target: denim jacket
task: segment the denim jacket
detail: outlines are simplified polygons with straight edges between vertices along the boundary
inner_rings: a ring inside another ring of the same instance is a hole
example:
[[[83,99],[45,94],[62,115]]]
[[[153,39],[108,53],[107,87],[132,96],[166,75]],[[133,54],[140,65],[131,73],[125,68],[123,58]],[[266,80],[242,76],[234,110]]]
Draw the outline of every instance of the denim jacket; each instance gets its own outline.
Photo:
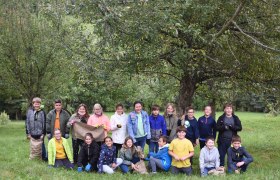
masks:
[[[133,142],[136,142],[135,136],[137,135],[138,121],[138,117],[135,111],[129,113],[128,118],[127,128],[129,136],[131,136],[133,140]],[[143,124],[144,133],[147,135],[147,139],[149,139],[151,138],[150,125],[149,121],[149,117],[147,113],[148,112],[142,111],[141,112]]]

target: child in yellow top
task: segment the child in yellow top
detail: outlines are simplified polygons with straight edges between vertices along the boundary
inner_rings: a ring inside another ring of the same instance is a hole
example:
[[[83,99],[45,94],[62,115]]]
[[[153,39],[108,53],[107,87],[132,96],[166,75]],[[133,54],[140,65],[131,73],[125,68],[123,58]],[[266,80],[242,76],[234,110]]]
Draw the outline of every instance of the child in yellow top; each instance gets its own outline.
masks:
[[[176,131],[178,138],[174,139],[171,143],[169,147],[169,153],[172,157],[171,171],[173,174],[177,174],[180,172],[184,173],[187,175],[191,175],[192,171],[190,160],[190,159],[194,154],[194,149],[192,144],[189,140],[185,138],[186,132],[186,128],[183,126],[179,126]]]

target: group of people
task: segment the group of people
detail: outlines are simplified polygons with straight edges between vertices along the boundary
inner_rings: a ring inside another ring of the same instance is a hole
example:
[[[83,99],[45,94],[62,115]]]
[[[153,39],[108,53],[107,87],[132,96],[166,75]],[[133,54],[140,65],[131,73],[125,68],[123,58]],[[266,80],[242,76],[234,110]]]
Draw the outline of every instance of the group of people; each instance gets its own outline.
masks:
[[[167,171],[170,169],[173,174],[184,173],[188,175],[192,175],[192,168],[194,152],[194,147],[200,145],[199,165],[202,176],[224,172],[225,160],[227,154],[227,167],[229,173],[236,173],[245,172],[249,164],[254,160],[241,144],[241,138],[236,133],[242,130],[241,120],[234,114],[232,105],[227,103],[224,107],[224,114],[218,118],[217,124],[212,115],[211,106],[205,106],[204,111],[204,115],[197,120],[194,115],[194,109],[191,107],[186,108],[186,112],[183,116],[179,118],[176,113],[176,108],[172,103],[168,103],[165,109],[164,115],[159,115],[160,107],[157,105],[153,105],[151,111],[151,115],[144,111],[142,102],[138,101],[134,103],[134,110],[128,114],[125,114],[123,104],[117,104],[115,114],[109,119],[104,113],[100,104],[93,105],[93,114],[90,115],[85,104],[80,104],[75,113],[71,117],[67,111],[63,109],[61,100],[55,100],[53,109],[47,115],[40,109],[41,99],[37,97],[33,99],[33,107],[28,110],[26,122],[26,131],[27,135],[30,140],[30,159],[37,157],[47,159],[50,167],[58,167],[62,166],[73,169],[76,164],[78,172],[87,171],[95,171],[112,174],[118,166],[123,173],[139,170],[139,161],[146,160],[151,173],[157,173],[158,170]],[[77,122],[96,127],[102,127],[104,135],[104,141],[96,141],[93,137],[94,133],[86,132],[84,138],[80,139],[73,132],[73,128]],[[70,128],[72,127],[72,151],[66,139],[69,138]],[[146,157],[138,151],[143,152],[146,144],[149,146],[149,152]],[[44,142],[45,135],[49,139],[47,154]],[[218,148],[215,147],[216,132],[220,132],[217,139]]]

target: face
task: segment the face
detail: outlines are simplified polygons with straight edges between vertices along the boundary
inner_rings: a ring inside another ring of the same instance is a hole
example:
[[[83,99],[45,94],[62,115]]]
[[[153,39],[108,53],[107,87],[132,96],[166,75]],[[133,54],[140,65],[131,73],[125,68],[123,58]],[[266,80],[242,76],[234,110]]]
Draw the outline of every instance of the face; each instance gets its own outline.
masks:
[[[93,108],[93,112],[96,114],[98,114],[98,115],[102,113],[102,109],[100,108]]]
[[[158,116],[159,114],[159,110],[153,110],[152,113],[154,116]]]
[[[84,106],[82,106],[78,109],[78,113],[81,115],[85,115],[86,114],[86,110]]]
[[[33,105],[34,109],[36,110],[40,109],[41,103],[37,102],[34,102]]]
[[[61,111],[62,108],[62,104],[60,103],[55,103],[54,107],[56,111]]]
[[[213,149],[214,145],[214,141],[210,139],[206,142],[206,147],[209,149]]]
[[[105,140],[105,144],[109,147],[112,147],[113,142],[112,141],[110,138],[106,138]]]
[[[159,147],[163,147],[166,143],[166,141],[165,143],[161,137],[158,141],[158,143]]]
[[[140,103],[136,103],[138,104],[135,104],[135,111],[136,113],[140,113],[142,109],[142,105]]]
[[[177,132],[177,135],[179,139],[184,139],[186,134],[186,132],[184,131],[181,131]]]
[[[189,109],[187,113],[187,115],[189,119],[193,119],[194,117],[194,110],[193,109]]]
[[[92,143],[92,138],[90,136],[86,136],[85,141],[86,144],[89,145]]]
[[[168,106],[166,110],[168,114],[172,114],[174,111],[173,107],[172,106]]]
[[[241,145],[241,143],[237,141],[235,142],[232,143],[232,144],[235,149],[238,149]]]
[[[116,111],[118,115],[124,114],[123,113],[124,111],[122,107],[120,106],[118,107],[117,107]]]
[[[128,141],[127,139],[126,146],[129,148],[131,148],[133,144],[132,140],[130,138]]]
[[[206,106],[204,110],[204,114],[207,116],[210,116],[212,112],[211,107],[210,106]]]
[[[226,107],[224,110],[224,112],[227,114],[225,115],[231,116],[233,111],[232,107]]]
[[[60,140],[61,138],[61,132],[59,131],[55,131],[54,134],[54,136],[56,140]]]

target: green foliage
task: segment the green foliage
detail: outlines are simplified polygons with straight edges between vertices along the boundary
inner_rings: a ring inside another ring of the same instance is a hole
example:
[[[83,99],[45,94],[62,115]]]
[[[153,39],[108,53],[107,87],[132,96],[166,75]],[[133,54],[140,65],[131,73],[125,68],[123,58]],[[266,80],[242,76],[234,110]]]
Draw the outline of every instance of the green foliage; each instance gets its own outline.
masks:
[[[0,125],[7,125],[10,121],[9,115],[4,111],[5,112],[1,112],[0,117]]]

